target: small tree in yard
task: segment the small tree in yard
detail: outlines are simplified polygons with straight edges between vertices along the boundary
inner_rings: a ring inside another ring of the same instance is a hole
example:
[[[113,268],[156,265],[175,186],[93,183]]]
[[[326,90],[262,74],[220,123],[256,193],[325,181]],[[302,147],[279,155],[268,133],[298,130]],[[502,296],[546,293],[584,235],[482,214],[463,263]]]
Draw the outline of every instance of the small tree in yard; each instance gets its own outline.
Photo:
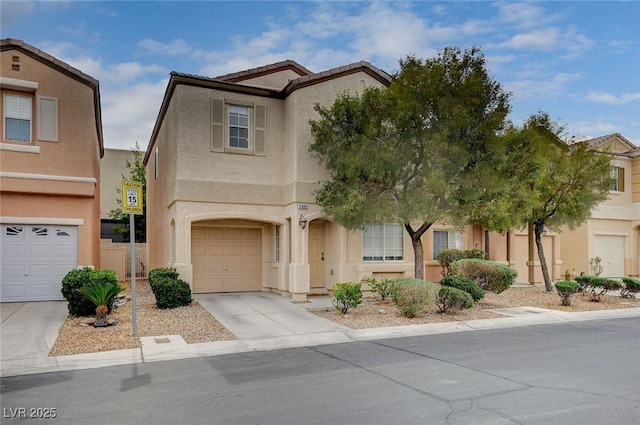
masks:
[[[421,60],[411,56],[400,62],[400,71],[394,75],[388,88],[368,88],[361,95],[343,94],[329,107],[315,106],[320,118],[310,122],[314,142],[309,151],[324,165],[330,176],[315,193],[316,200],[326,213],[342,226],[354,230],[371,223],[402,223],[411,239],[415,255],[415,278],[424,278],[424,257],[421,236],[437,221],[452,219],[458,204],[459,190],[471,177],[478,186],[493,183],[470,176],[469,170],[475,170],[489,158],[498,133],[504,128],[509,110],[508,95],[486,70],[484,57],[476,47],[464,51],[451,47],[440,52],[436,58]]]
[[[561,304],[564,306],[569,306],[572,304],[570,299],[573,294],[577,293],[581,285],[575,281],[560,281],[555,283],[555,287],[557,292],[561,299]]]
[[[575,143],[564,137],[564,128],[552,121],[547,114],[540,112],[529,118],[522,128],[510,128],[503,134],[504,155],[496,157],[496,175],[502,176],[493,188],[485,193],[479,194],[478,198],[496,206],[492,210],[474,208],[474,201],[465,206],[465,211],[478,211],[470,213],[475,221],[495,230],[505,231],[511,228],[521,228],[531,224],[547,292],[553,292],[553,287],[542,243],[542,235],[548,230],[562,231],[567,228],[573,229],[585,222],[590,216],[592,209],[609,197],[610,177],[610,158],[605,154],[590,150],[584,143]]]
[[[123,290],[118,283],[109,283],[105,285],[95,282],[80,288],[77,290],[93,303],[96,307],[96,319],[94,323],[94,327],[104,327],[108,326],[107,313],[108,315],[108,304]]]

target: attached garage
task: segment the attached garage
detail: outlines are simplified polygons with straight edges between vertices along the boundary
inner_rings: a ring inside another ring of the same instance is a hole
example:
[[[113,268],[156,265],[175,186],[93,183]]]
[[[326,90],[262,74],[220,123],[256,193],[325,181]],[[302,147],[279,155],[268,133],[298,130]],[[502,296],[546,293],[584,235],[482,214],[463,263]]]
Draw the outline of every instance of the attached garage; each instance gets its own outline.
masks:
[[[192,236],[191,251],[193,271],[193,293],[260,291],[262,286],[261,228],[247,228],[192,226]]]
[[[601,258],[602,271],[601,276],[606,277],[614,277],[619,278],[625,276],[624,263],[625,254],[624,249],[625,236],[615,235],[594,235],[594,255]]]
[[[0,302],[13,302],[59,300],[63,299],[61,292],[61,281],[68,271],[76,267],[78,263],[78,230],[75,226],[35,225],[3,224],[1,230],[1,245]]]

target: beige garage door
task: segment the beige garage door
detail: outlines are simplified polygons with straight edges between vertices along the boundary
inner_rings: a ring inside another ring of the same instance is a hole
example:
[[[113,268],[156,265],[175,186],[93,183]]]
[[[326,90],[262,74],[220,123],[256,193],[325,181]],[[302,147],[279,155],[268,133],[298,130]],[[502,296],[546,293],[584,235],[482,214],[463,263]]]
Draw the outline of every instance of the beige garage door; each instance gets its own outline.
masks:
[[[252,291],[261,291],[261,230],[254,228],[230,228],[202,227],[193,226],[192,232],[193,293]]]
[[[617,277],[619,278],[624,276],[624,236],[604,235],[596,235],[594,238],[594,254],[601,258],[602,272],[601,276],[606,277]]]

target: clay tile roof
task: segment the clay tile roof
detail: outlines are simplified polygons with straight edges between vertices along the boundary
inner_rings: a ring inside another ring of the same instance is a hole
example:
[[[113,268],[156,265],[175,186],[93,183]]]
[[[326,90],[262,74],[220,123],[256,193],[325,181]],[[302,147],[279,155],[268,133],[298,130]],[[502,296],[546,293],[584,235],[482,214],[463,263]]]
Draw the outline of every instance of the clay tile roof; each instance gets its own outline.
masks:
[[[590,149],[595,149],[603,145],[616,138],[620,139],[623,143],[627,145],[630,151],[636,149],[636,146],[619,133],[615,133],[606,135],[584,141]]]
[[[292,60],[283,61],[263,66],[215,77],[216,80],[234,82],[238,82],[247,79],[287,69],[291,70],[302,76],[312,74],[312,72]]]

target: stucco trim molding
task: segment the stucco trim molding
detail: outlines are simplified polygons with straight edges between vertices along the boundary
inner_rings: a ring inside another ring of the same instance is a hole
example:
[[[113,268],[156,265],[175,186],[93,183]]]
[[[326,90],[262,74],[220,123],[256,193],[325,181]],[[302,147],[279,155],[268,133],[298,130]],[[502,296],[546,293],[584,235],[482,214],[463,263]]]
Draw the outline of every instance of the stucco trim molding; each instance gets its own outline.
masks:
[[[44,217],[20,217],[4,216],[0,216],[0,223],[5,224],[28,224],[33,225],[37,224],[54,225],[75,225],[80,226],[85,224],[84,219],[78,218],[66,218]]]
[[[54,175],[38,174],[25,173],[11,172],[0,172],[0,177],[5,178],[27,179],[36,180],[58,181],[69,182],[90,183],[97,184],[97,179],[92,177],[63,176]]]
[[[0,143],[0,150],[13,151],[19,152],[34,153],[40,154],[41,150],[40,146],[26,145],[21,145],[4,143]]]
[[[23,80],[4,77],[0,77],[0,86],[3,88],[20,90],[21,91],[35,91],[39,88],[38,82]]]
[[[607,231],[593,231],[593,235],[612,236],[623,236],[627,237],[630,236],[630,232],[625,232]]]
[[[189,228],[194,222],[210,220],[235,219],[255,221],[266,223],[277,224],[282,225],[286,223],[286,220],[279,217],[256,214],[252,213],[236,212],[220,212],[216,213],[202,213],[185,216],[185,223]]]

